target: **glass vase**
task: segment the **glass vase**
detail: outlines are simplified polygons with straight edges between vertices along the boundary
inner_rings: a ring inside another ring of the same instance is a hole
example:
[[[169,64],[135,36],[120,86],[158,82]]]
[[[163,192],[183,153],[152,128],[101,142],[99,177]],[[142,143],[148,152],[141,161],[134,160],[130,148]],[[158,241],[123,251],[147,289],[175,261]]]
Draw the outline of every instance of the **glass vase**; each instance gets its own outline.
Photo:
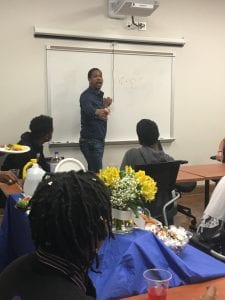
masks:
[[[133,213],[131,209],[125,210],[123,210],[112,208],[113,229],[113,232],[116,233],[127,233],[133,230],[133,217],[134,217]]]

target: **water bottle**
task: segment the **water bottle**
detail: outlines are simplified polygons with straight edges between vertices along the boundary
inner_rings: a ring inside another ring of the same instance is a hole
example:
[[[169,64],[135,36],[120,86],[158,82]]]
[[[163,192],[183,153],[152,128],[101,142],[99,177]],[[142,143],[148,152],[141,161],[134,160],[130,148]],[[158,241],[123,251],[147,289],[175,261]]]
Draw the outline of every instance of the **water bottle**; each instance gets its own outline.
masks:
[[[53,173],[55,172],[55,169],[60,160],[61,160],[59,156],[59,153],[56,151],[54,154],[54,158],[53,156],[50,162],[50,172]]]
[[[26,196],[32,196],[37,186],[42,179],[45,173],[45,171],[38,165],[37,160],[38,159],[32,159],[24,166],[23,171],[23,178],[25,179],[23,187],[23,190]]]

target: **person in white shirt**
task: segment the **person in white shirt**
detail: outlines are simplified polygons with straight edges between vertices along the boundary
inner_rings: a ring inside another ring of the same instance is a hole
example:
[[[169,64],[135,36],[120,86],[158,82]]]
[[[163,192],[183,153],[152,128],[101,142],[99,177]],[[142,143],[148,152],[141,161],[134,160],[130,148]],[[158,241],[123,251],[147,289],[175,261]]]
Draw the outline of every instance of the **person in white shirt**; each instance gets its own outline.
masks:
[[[203,215],[197,231],[200,236],[201,239],[205,241],[209,240],[218,233],[223,230],[224,225],[225,221],[225,176],[224,175],[219,181],[214,190],[212,194],[209,202],[203,213]]]

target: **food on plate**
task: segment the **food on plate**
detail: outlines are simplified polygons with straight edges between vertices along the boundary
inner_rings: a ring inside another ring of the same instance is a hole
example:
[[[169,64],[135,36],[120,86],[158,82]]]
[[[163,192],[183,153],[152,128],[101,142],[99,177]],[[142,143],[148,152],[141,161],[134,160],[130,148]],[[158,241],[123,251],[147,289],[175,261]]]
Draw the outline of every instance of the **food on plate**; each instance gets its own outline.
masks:
[[[154,225],[161,224],[158,220],[155,219],[150,216],[148,216],[143,213],[141,213],[140,216],[144,219],[145,223],[145,225],[152,225],[156,224]]]
[[[189,240],[192,236],[192,234],[184,229],[183,227],[177,227],[173,225],[167,227],[160,225],[149,225],[151,226],[146,226],[146,230],[152,231],[153,233],[169,247],[175,252],[179,255],[189,241]]]
[[[4,145],[5,150],[18,151],[22,151],[26,149],[28,147],[23,145],[17,144],[6,144],[8,145]]]

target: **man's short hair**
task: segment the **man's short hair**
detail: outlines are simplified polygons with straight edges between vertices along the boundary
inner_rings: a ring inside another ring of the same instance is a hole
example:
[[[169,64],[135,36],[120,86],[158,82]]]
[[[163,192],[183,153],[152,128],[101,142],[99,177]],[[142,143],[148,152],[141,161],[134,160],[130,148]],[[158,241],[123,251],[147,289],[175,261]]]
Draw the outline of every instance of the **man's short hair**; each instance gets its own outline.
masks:
[[[53,121],[52,117],[44,115],[41,115],[36,117],[31,120],[29,128],[33,136],[34,136],[37,138],[43,137],[47,134],[53,131]]]
[[[90,79],[92,75],[93,72],[98,71],[102,73],[100,69],[98,68],[93,68],[89,70],[88,75],[88,79]]]
[[[153,121],[149,119],[142,119],[137,123],[136,130],[140,144],[144,146],[150,146],[154,144],[158,141],[159,136],[159,132],[157,124]]]

